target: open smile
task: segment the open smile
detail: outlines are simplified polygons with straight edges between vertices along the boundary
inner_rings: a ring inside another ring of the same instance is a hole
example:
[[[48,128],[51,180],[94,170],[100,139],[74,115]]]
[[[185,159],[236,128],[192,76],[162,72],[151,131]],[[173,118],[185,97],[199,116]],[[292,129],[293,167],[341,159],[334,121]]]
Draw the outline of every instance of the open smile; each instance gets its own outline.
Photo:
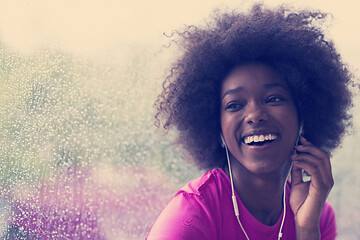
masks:
[[[274,133],[252,133],[254,134],[249,134],[241,139],[241,142],[247,146],[252,147],[259,148],[264,147],[271,143],[275,141],[279,138],[279,135],[278,135]]]

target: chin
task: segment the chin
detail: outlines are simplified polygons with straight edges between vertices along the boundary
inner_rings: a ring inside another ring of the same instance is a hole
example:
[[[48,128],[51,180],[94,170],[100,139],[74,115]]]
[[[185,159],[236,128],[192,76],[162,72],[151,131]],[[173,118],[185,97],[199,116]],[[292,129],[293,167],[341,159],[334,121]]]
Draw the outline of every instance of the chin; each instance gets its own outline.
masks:
[[[283,168],[283,163],[279,162],[280,163],[274,163],[272,159],[268,159],[264,160],[261,160],[263,161],[254,163],[247,167],[245,164],[244,167],[246,168],[251,172],[255,174],[263,174],[276,173],[280,173]]]

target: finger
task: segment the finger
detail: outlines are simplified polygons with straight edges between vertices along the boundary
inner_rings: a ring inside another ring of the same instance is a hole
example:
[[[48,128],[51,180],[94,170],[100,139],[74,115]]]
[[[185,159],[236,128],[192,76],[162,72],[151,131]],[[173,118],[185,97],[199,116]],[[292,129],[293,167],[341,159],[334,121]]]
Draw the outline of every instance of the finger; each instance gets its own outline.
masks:
[[[298,147],[300,148],[296,150],[300,152],[305,152],[307,151],[312,154],[319,157],[320,158],[325,160],[325,164],[326,164],[329,171],[331,172],[331,165],[330,158],[329,154],[324,151],[320,149],[315,146],[303,136],[301,136],[300,140],[302,145],[298,145],[298,146],[303,146],[303,148],[301,151],[301,147]]]
[[[298,167],[293,164],[291,171],[291,185],[293,186],[303,183],[302,174],[302,169]]]
[[[314,145],[309,141],[308,141],[302,134],[300,137],[300,143],[303,145]]]
[[[299,145],[295,146],[296,150],[302,152],[307,152],[317,156],[320,158],[329,158],[329,155],[325,152],[311,144],[310,142],[310,144],[306,143],[308,144]]]
[[[332,172],[330,159],[329,154],[323,151],[315,146],[309,141],[304,137],[302,135],[300,139],[302,145],[298,145],[296,148],[297,151],[302,152],[307,152],[312,154],[323,160],[324,160],[325,163],[330,174]],[[300,147],[301,146],[303,147]]]
[[[329,174],[331,174],[332,170],[331,169],[331,164],[329,156],[327,153],[312,145],[299,145],[295,147],[297,151],[298,152],[302,153],[306,153],[310,155],[312,155],[324,163]],[[299,155],[301,155],[300,153]]]
[[[327,189],[331,189],[334,183],[333,178],[331,173],[329,174],[323,164],[317,159],[312,156],[305,154],[300,154],[302,155],[294,156],[293,158],[294,164],[295,166],[304,169],[311,176],[311,180],[314,184],[314,185],[319,187],[320,188],[324,187],[324,185]]]
[[[308,196],[311,196],[312,199],[321,199],[321,202],[324,202],[328,196],[330,191],[331,191],[332,185],[328,185],[324,184],[320,177],[316,168],[310,164],[306,162],[299,161],[295,161],[294,164],[296,166],[305,169],[312,175],[311,180],[312,181],[306,182],[310,184],[309,185]]]
[[[330,171],[328,170],[326,165],[323,160],[318,158],[313,155],[312,155],[304,153],[300,154],[297,154],[292,157],[293,160],[298,161],[304,161],[308,163],[315,168],[319,170],[320,176],[321,176],[324,183],[328,185],[329,183],[329,185],[333,184],[333,179],[331,169]],[[311,173],[307,171],[308,170],[304,168],[304,170],[308,172],[311,176]]]
[[[305,161],[300,161],[296,160],[293,165],[297,168],[303,169],[308,172],[311,176],[311,185],[315,187],[315,189],[316,189],[320,190],[325,188],[325,184],[323,182],[321,175],[316,167]]]

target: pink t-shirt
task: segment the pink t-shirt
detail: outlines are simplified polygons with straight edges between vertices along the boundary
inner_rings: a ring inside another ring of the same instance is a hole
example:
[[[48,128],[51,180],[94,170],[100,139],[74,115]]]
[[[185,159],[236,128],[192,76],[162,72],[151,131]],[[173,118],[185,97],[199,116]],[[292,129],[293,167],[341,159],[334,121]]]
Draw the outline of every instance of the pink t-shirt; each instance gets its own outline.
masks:
[[[153,225],[148,236],[147,240],[188,240],[192,239],[197,240],[230,240],[234,239],[239,240],[247,240],[239,225],[234,213],[231,197],[231,187],[229,178],[222,169],[213,169],[200,177],[186,184],[172,199],[159,216]],[[240,215],[240,219],[245,230],[251,240],[255,240],[276,239],[280,228],[283,212],[280,216],[277,222],[272,226],[265,225],[258,221],[246,208],[236,193]],[[330,204],[326,202],[321,217],[320,222],[321,240],[334,240],[337,234],[334,211]],[[288,183],[286,191],[286,202],[287,208],[283,230],[283,240],[289,240],[296,239],[294,216],[289,203],[289,198],[291,187]]]

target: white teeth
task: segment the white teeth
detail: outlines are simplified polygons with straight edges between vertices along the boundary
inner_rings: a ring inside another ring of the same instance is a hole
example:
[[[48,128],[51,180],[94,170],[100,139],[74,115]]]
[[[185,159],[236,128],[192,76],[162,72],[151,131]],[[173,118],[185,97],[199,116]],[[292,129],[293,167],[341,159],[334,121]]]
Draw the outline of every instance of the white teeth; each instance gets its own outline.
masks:
[[[245,137],[244,142],[247,144],[254,142],[263,142],[269,140],[274,140],[278,137],[276,135],[272,134],[268,134],[264,135],[256,135]]]
[[[254,137],[252,136],[248,136],[250,137],[246,137],[244,140],[245,143],[247,144],[253,142],[254,142]]]

